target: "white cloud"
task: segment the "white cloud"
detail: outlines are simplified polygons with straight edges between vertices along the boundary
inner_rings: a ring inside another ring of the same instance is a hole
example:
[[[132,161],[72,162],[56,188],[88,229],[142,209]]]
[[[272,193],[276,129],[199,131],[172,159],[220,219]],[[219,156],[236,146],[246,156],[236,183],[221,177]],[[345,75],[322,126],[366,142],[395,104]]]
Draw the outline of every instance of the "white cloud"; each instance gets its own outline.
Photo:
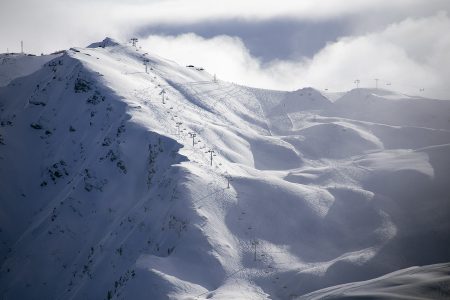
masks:
[[[66,49],[73,46],[84,46],[93,41],[99,40],[103,38],[108,34],[118,36],[122,30],[110,16],[106,17],[108,9],[101,13],[104,4],[96,3],[89,5],[75,2],[46,0],[36,1],[18,0],[16,1],[1,1],[0,6],[0,52],[4,52],[8,47],[10,51],[19,51],[20,40],[24,41],[26,51],[31,53],[50,52],[57,50]]]
[[[28,50],[33,52],[47,52],[76,45],[83,45],[106,36],[121,38],[129,37],[135,29],[145,26],[193,22],[199,23],[221,19],[233,20],[237,18],[255,22],[278,18],[289,18],[297,20],[318,20],[336,18],[346,18],[358,20],[354,30],[365,28],[364,23],[379,24],[388,15],[398,18],[410,15],[415,16],[425,16],[439,9],[450,10],[450,2],[446,0],[335,0],[301,0],[297,1],[287,0],[229,0],[225,1],[195,0],[84,0],[77,1],[57,0],[1,0],[0,5],[0,51],[4,51],[8,47],[18,50],[19,41],[24,39]]]
[[[436,14],[437,10],[449,11],[450,1],[446,0],[300,0],[244,0],[213,1],[207,0],[112,0],[86,0],[74,1],[52,0],[16,0],[0,2],[0,53],[8,48],[13,51],[20,50],[20,39],[25,41],[25,50],[36,53],[66,49],[73,46],[83,46],[108,36],[126,40],[138,28],[152,24],[195,22],[199,23],[221,19],[232,20],[238,18],[256,22],[278,18],[289,18],[297,20],[312,20],[319,23],[324,19],[335,19],[344,18],[354,23],[353,34],[328,45],[312,58],[287,61],[276,60],[265,64],[253,57],[239,38],[223,36],[205,39],[192,34],[170,37],[151,36],[147,41],[149,49],[180,62],[203,65],[224,79],[250,85],[269,88],[292,89],[309,85],[321,88],[346,89],[352,87],[353,79],[360,78],[365,86],[371,85],[375,77],[390,81],[401,90],[414,93],[421,87],[435,97],[450,98],[445,81],[450,75],[449,17],[444,14]],[[406,15],[416,17],[404,20]]]
[[[449,9],[450,5],[446,0],[372,0],[324,0],[320,1],[314,0],[301,0],[297,1],[287,0],[230,0],[224,1],[198,0],[167,0],[163,1],[154,1],[146,5],[122,5],[121,9],[115,12],[132,14],[136,22],[159,23],[169,22],[174,23],[212,21],[219,19],[231,19],[235,18],[246,19],[251,21],[264,20],[280,17],[288,17],[299,19],[313,19],[313,20],[347,16],[357,14],[369,15],[375,13],[379,14],[400,13],[405,12],[409,14],[418,13],[425,13],[433,11],[438,7]]]
[[[450,18],[444,13],[439,13],[431,17],[418,19],[409,19],[391,25],[380,31],[361,36],[345,37],[334,43],[329,44],[310,60],[288,61],[276,60],[264,65],[256,58],[251,56],[248,50],[240,39],[226,36],[218,36],[211,39],[205,39],[194,34],[188,34],[177,36],[151,36],[143,42],[144,47],[165,57],[169,57],[183,64],[191,64],[201,65],[225,80],[265,88],[287,89],[291,90],[306,86],[336,90],[352,89],[355,78],[361,80],[361,86],[374,87],[374,78],[380,78],[380,85],[391,81],[391,88],[407,93],[419,94],[419,88],[425,88],[424,95],[440,98],[450,99],[450,89],[447,82],[450,74],[450,36],[444,33],[450,32]]]

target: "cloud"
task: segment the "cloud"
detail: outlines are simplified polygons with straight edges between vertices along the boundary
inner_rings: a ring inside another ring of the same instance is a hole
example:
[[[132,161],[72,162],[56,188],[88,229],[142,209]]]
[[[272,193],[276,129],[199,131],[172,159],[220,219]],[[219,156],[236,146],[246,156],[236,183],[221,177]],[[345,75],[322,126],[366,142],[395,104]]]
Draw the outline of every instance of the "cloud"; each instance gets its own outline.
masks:
[[[31,53],[50,52],[57,50],[66,49],[73,46],[84,46],[94,41],[102,39],[107,35],[119,36],[123,30],[116,25],[117,21],[111,16],[105,17],[101,11],[105,4],[95,2],[89,5],[77,2],[46,0],[36,1],[18,0],[16,1],[1,1],[0,6],[0,52],[4,52],[8,47],[10,51],[19,51],[20,40],[24,41],[26,51]],[[108,12],[107,8],[104,12]]]
[[[189,24],[164,24],[149,26],[145,26],[138,31],[138,36],[143,37],[150,35],[171,35],[175,36],[187,33],[193,33],[204,38],[211,38],[216,36],[225,35],[238,37],[241,39],[252,55],[260,58],[265,62],[275,59],[291,59],[304,56],[311,57],[328,43],[351,32],[349,22],[343,19],[314,22],[290,19],[288,18],[277,18],[261,22],[254,22],[239,20],[226,20]]]
[[[275,18],[292,18],[306,20],[320,20],[353,15],[366,15],[379,14],[388,15],[392,13],[398,14],[407,13],[408,15],[428,13],[439,7],[450,7],[447,0],[398,0],[394,1],[390,0],[326,0],[322,1],[312,0],[303,0],[299,1],[285,0],[274,1],[270,0],[237,0],[217,1],[213,3],[209,0],[167,0],[165,1],[153,2],[145,6],[139,6],[136,12],[136,6],[129,6],[124,12],[132,12],[136,19],[142,19],[150,23],[184,23],[201,22],[222,19],[243,19],[253,21],[269,20]]]
[[[290,0],[231,0],[223,1],[197,0],[82,0],[78,1],[58,0],[5,0],[0,2],[0,49],[4,50],[8,47],[18,50],[19,41],[24,39],[27,50],[37,52],[46,52],[76,45],[84,45],[107,36],[118,38],[128,38],[137,30],[154,26],[184,24],[205,24],[225,20],[232,21],[237,19],[260,24],[276,19],[283,20],[289,19],[297,21],[323,22],[327,20],[346,19],[350,22],[354,21],[354,30],[366,31],[381,23],[396,21],[407,16],[426,16],[438,9],[450,10],[450,2],[446,0],[363,0],[325,0],[321,1],[313,0],[294,1]]]
[[[344,37],[335,42],[330,43],[310,59],[286,60],[274,60],[264,63],[259,59],[252,56],[242,41],[238,37],[220,36],[206,39],[194,34],[186,34],[175,36],[150,36],[141,42],[144,47],[163,56],[171,58],[183,64],[193,64],[205,66],[211,73],[216,73],[220,79],[258,87],[291,90],[306,86],[310,86],[337,91],[345,90],[354,87],[354,79],[361,79],[361,86],[374,87],[376,78],[380,78],[380,85],[391,83],[391,88],[410,94],[418,94],[421,88],[425,88],[424,96],[450,99],[450,90],[446,81],[450,74],[450,36],[442,34],[450,30],[450,20],[446,13],[442,12],[429,17],[417,19],[410,18],[390,25],[382,30],[364,35]]]
[[[360,78],[363,85],[371,86],[375,77],[392,82],[393,86],[404,91],[414,93],[422,86],[432,96],[449,98],[448,89],[443,81],[449,77],[449,17],[436,11],[450,11],[450,0],[325,0],[321,1],[313,0],[294,1],[290,0],[230,0],[226,1],[194,0],[84,0],[77,1],[59,0],[7,0],[0,2],[0,52],[20,50],[20,40],[24,40],[26,51],[37,53],[66,49],[73,46],[84,46],[108,36],[127,41],[133,34],[154,32],[147,40],[149,50],[180,62],[203,65],[223,79],[265,88],[294,89],[307,85],[335,90],[350,89],[355,78]],[[192,34],[183,34],[186,28],[190,28]],[[211,31],[212,24],[217,27]],[[234,23],[239,26],[230,27]]]
[[[343,38],[337,42],[329,45],[317,54],[308,65],[306,74],[310,83],[323,85],[327,83],[335,90],[338,86],[348,87],[353,78],[361,79],[363,86],[373,86],[373,78],[381,78],[383,83],[392,82],[392,87],[407,93],[418,94],[419,88],[425,88],[427,95],[441,98],[450,99],[450,90],[446,82],[449,74],[450,66],[450,36],[442,33],[450,31],[450,20],[446,14],[442,12],[428,18],[414,19],[410,18],[398,23],[395,23],[380,31],[361,36]]]

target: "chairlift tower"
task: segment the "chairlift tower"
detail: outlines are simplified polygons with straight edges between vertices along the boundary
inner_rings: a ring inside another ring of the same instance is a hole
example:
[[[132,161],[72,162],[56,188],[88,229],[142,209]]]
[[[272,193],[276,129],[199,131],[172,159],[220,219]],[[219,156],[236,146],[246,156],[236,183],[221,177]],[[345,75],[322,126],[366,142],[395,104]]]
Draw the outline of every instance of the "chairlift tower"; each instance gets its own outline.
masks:
[[[193,132],[189,132],[189,135],[192,139],[192,145],[194,148],[195,144],[195,138],[197,135],[197,134]]]
[[[206,153],[210,153],[210,164],[212,167],[213,160],[213,156],[217,156],[213,153],[215,153],[215,151],[211,149],[205,152]]]
[[[254,248],[254,261],[257,261],[257,245],[260,243],[256,240],[255,240],[251,242],[253,243],[252,244]]]
[[[136,47],[137,41],[138,43],[138,38],[134,37],[129,40],[132,42],[132,46],[135,47]]]
[[[232,176],[227,173],[226,175],[225,173],[225,177],[227,180],[227,189],[231,188],[230,187],[230,182],[233,181]]]
[[[162,95],[162,104],[165,104],[165,93],[166,93],[164,89],[162,89],[162,91],[158,94],[161,95]]]
[[[177,132],[178,135],[180,135],[180,126],[184,123],[180,122],[176,122]]]
[[[144,57],[143,63],[145,66],[145,72],[148,73],[148,65],[150,61],[149,59],[145,58]]]

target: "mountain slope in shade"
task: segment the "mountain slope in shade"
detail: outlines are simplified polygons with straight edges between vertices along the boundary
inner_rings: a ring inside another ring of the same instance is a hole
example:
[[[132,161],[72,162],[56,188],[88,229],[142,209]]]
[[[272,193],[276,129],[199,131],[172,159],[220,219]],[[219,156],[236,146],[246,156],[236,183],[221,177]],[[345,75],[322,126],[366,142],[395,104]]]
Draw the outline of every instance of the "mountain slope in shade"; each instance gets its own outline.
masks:
[[[8,85],[10,82],[16,78],[22,77],[33,73],[42,67],[46,63],[51,60],[59,56],[59,54],[45,55],[37,56],[24,54],[12,53],[6,53],[4,54],[0,54],[0,87]]]
[[[248,88],[221,81],[200,67],[185,67],[155,55],[107,39],[86,48],[72,48],[27,76],[19,77],[0,89],[0,234],[1,246],[0,295],[8,299],[266,299],[294,298],[319,289],[348,282],[366,280],[406,267],[450,261],[450,175],[450,102],[404,96],[390,91],[357,89],[332,100],[312,87],[286,92]],[[149,60],[146,74],[144,60]]]

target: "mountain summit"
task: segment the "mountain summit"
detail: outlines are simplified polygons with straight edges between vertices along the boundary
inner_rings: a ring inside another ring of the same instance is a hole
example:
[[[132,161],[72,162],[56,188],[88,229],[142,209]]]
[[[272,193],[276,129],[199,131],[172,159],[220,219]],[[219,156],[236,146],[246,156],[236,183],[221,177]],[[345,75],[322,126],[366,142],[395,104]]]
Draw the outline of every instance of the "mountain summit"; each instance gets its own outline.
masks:
[[[383,90],[357,89],[346,93],[332,95],[310,88],[289,92],[254,89],[218,80],[201,66],[182,66],[158,56],[107,38],[86,48],[73,48],[57,55],[41,57],[15,56],[14,64],[24,66],[25,72],[12,72],[13,65],[0,64],[0,76],[9,76],[0,89],[0,296],[6,299],[289,299],[334,285],[371,279],[406,267],[450,262],[450,155],[450,102],[414,97]],[[423,270],[433,278],[443,274],[428,266]]]

